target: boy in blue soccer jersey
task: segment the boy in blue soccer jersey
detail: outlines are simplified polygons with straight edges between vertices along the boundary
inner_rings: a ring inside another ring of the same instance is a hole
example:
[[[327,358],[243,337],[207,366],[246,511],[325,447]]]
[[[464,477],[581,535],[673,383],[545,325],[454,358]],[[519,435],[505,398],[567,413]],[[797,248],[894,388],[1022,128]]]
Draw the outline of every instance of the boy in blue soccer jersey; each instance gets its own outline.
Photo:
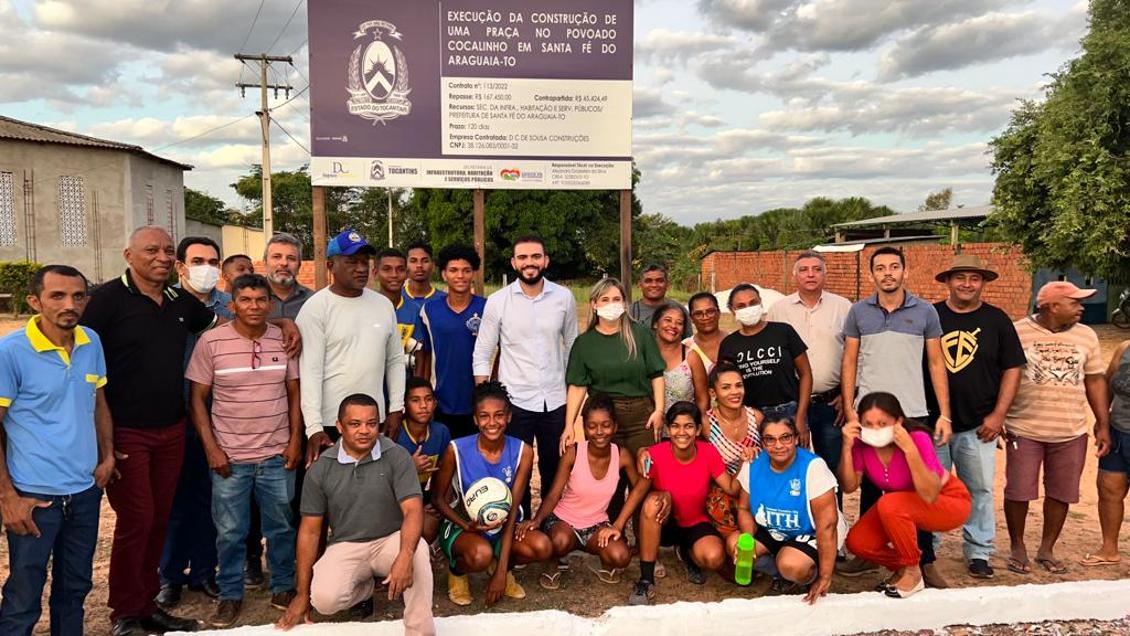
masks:
[[[431,504],[429,485],[432,476],[438,469],[439,461],[451,440],[450,432],[445,425],[433,419],[436,402],[431,384],[423,378],[411,377],[406,380],[405,401],[405,413],[398,431],[389,433],[398,443],[410,453],[415,464],[424,498],[425,508],[424,523],[422,537],[430,544],[436,539],[440,521],[440,515]]]
[[[518,599],[525,598],[525,592],[509,570],[513,565],[549,560],[553,546],[545,533],[531,529],[519,540],[515,538],[515,526],[521,515],[520,504],[532,471],[533,450],[522,441],[504,434],[511,417],[509,397],[504,386],[496,381],[487,381],[473,388],[474,417],[479,429],[478,434],[455,439],[449,444],[432,484],[432,503],[442,516],[439,543],[449,561],[448,598],[457,605],[465,606],[472,602],[468,574],[488,570],[492,573],[486,591],[486,603],[491,606],[503,596]],[[462,503],[467,489],[475,482],[486,477],[498,478],[509,487],[511,495],[511,514],[501,523],[486,526],[469,518]]]
[[[442,276],[449,288],[445,297],[435,297],[425,302],[416,321],[412,336],[421,344],[421,350],[416,355],[415,376],[430,379],[435,389],[438,405],[437,418],[448,426],[454,438],[472,435],[478,432],[472,413],[471,395],[474,384],[472,357],[486,302],[485,298],[472,294],[472,283],[481,263],[478,253],[470,245],[452,244],[441,250],[438,258]]]

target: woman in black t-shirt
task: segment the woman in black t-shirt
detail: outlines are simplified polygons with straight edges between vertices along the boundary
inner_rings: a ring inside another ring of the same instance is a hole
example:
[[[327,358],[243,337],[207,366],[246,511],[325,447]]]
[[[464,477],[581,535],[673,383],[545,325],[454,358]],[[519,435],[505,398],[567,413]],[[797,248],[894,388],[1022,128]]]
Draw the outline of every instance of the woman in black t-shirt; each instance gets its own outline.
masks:
[[[808,447],[809,437],[806,416],[812,388],[812,374],[806,351],[807,347],[791,325],[767,321],[758,289],[747,282],[734,287],[728,299],[728,307],[741,325],[739,330],[727,336],[719,347],[719,360],[727,359],[735,364],[741,372],[745,390],[744,405],[759,409],[768,417],[784,416],[794,418],[799,432],[801,446]]]

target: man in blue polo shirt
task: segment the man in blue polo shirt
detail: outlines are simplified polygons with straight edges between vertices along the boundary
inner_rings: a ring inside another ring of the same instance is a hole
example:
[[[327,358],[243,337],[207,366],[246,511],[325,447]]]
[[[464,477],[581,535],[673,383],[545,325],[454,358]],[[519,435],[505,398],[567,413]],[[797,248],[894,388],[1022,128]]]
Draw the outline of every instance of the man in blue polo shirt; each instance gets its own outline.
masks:
[[[472,392],[474,387],[472,357],[486,302],[485,298],[472,294],[471,287],[474,276],[481,263],[477,252],[470,245],[452,244],[441,250],[438,258],[442,276],[449,289],[445,297],[434,297],[426,302],[420,312],[413,334],[421,344],[421,351],[416,354],[415,376],[431,379],[439,406],[434,419],[447,424],[453,439],[478,433],[472,417]]]
[[[876,293],[852,305],[844,324],[844,349],[841,373],[841,387],[845,416],[848,421],[859,420],[854,407],[865,394],[879,391],[891,393],[897,397],[905,414],[933,430],[936,444],[942,446],[949,443],[952,429],[947,374],[941,343],[942,330],[938,314],[931,303],[915,296],[905,289],[906,265],[902,251],[891,246],[877,248],[870,258],[871,273],[876,287]],[[919,532],[919,545],[923,552],[921,563],[926,584],[931,587],[948,587],[935,565],[931,533]],[[923,371],[923,352],[930,382],[937,400],[939,415],[936,422],[929,422]],[[880,490],[864,479],[860,502],[860,516],[879,499]],[[855,559],[838,570],[844,576],[854,576],[878,570],[874,565]]]
[[[99,335],[77,325],[88,300],[86,279],[76,268],[60,265],[49,265],[38,270],[31,281],[28,303],[37,313],[25,327],[0,339],[0,418],[6,443],[0,446],[0,514],[7,532],[9,571],[0,605],[0,634],[31,634],[41,614],[41,599],[49,561],[53,561],[50,607],[52,634],[83,634],[84,601],[92,586],[92,566],[97,536],[102,490],[115,471],[111,418],[103,390],[106,383],[106,365]]]

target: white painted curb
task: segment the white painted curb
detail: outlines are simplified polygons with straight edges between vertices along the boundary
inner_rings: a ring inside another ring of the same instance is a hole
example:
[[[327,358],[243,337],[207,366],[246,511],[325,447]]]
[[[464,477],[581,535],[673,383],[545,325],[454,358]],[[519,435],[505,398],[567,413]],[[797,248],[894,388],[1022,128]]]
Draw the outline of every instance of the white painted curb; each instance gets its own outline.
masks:
[[[1040,585],[1002,586],[923,591],[909,599],[891,599],[877,593],[833,594],[808,607],[799,596],[779,596],[750,599],[732,599],[711,603],[683,602],[645,607],[614,607],[598,618],[585,618],[554,610],[519,613],[481,614],[436,618],[437,632],[442,636],[478,636],[489,633],[498,636],[627,636],[747,636],[752,633],[780,636],[831,636],[883,630],[917,630],[957,624],[979,625],[1086,619],[1111,620],[1130,615],[1130,581],[1091,581]],[[291,633],[306,636],[399,636],[404,633],[400,620],[371,623],[326,623],[296,627]],[[197,636],[262,636],[282,634],[269,625],[219,631],[196,632]]]

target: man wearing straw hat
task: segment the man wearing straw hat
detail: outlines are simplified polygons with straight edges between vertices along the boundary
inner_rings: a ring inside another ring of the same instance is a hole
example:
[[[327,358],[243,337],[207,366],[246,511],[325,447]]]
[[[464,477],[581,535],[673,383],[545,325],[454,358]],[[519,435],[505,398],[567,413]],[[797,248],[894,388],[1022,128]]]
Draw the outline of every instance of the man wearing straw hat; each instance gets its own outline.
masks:
[[[1011,319],[999,308],[981,300],[986,284],[999,278],[997,273],[985,267],[976,255],[956,255],[951,267],[934,277],[948,288],[948,297],[934,305],[942,326],[941,341],[949,388],[953,433],[948,443],[937,449],[939,459],[948,471],[952,466],[973,497],[972,512],[963,527],[963,552],[970,576],[986,579],[994,576],[990,560],[994,549],[995,521],[993,493],[997,440],[1002,432],[1006,415],[1018,390],[1025,354]],[[936,402],[927,382],[929,409],[936,414]]]

